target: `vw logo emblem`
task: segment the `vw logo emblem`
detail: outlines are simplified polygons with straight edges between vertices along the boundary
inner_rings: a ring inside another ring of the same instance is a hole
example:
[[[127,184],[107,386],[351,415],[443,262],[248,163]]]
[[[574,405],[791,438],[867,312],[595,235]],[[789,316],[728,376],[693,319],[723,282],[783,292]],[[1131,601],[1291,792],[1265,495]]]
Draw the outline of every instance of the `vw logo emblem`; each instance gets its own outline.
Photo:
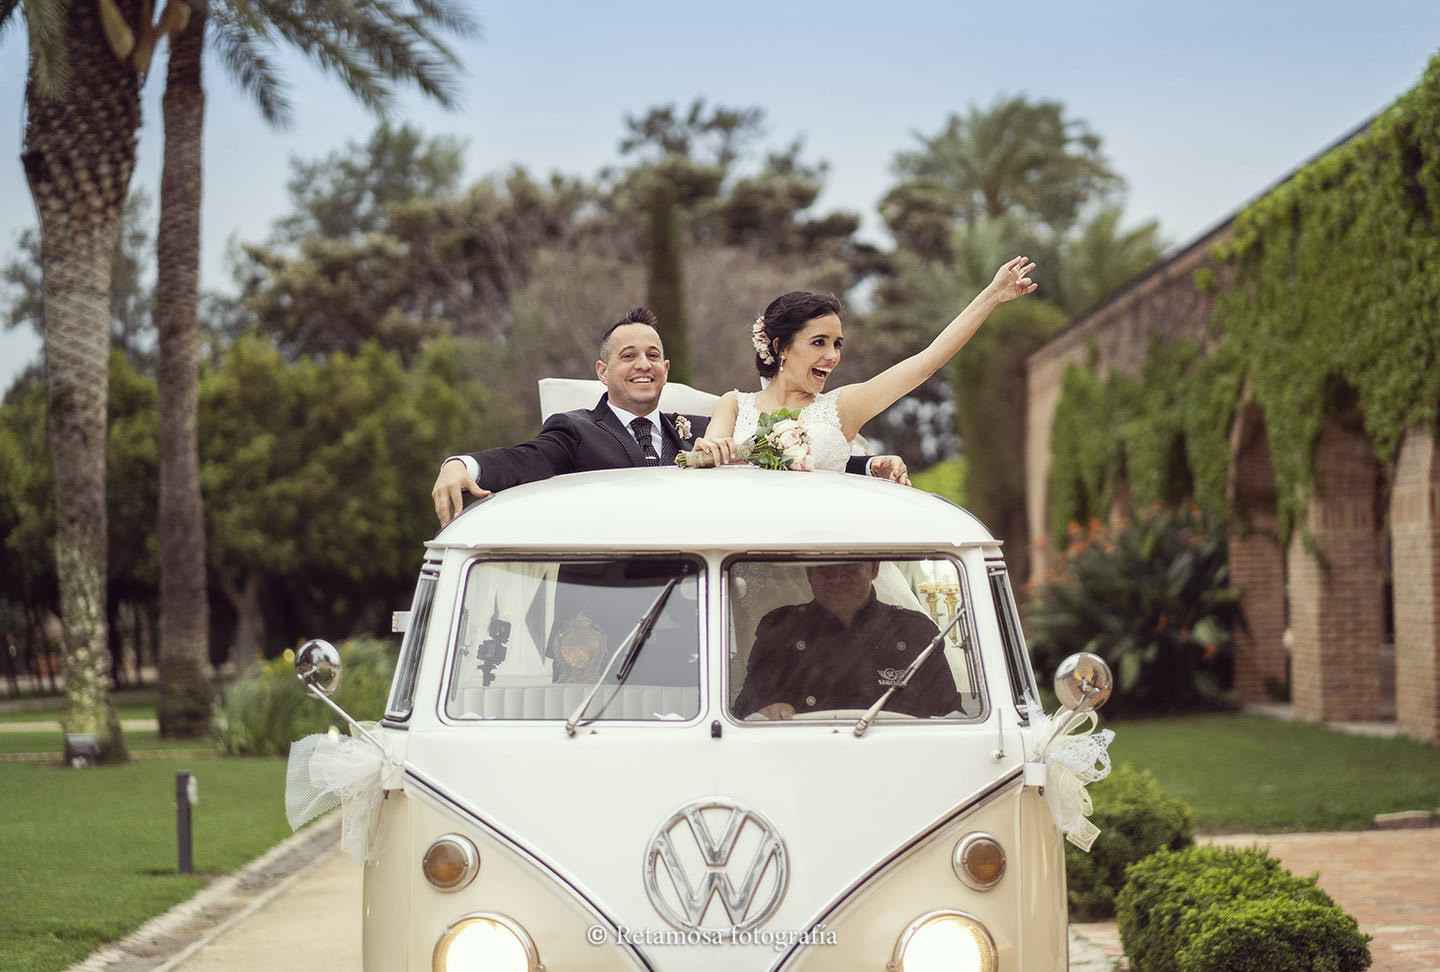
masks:
[[[723,797],[695,801],[676,810],[655,832],[646,849],[643,871],[646,890],[652,905],[665,921],[678,930],[726,929],[736,933],[758,927],[776,911],[785,893],[788,874],[787,853],[775,827],[759,813]],[[712,899],[719,898],[720,908],[711,910]]]

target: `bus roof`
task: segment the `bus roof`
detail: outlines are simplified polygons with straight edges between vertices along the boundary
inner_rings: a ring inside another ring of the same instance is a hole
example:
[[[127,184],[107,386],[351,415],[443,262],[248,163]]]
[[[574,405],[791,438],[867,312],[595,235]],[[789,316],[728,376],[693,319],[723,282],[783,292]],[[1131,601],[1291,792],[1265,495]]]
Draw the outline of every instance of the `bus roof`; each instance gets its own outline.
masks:
[[[432,541],[430,546],[475,548],[574,547],[673,550],[695,550],[722,547],[756,550],[880,547],[998,546],[998,542],[972,514],[934,494],[870,477],[830,472],[792,473],[736,466],[706,470],[688,470],[675,467],[607,470],[565,475],[505,490],[473,503]]]

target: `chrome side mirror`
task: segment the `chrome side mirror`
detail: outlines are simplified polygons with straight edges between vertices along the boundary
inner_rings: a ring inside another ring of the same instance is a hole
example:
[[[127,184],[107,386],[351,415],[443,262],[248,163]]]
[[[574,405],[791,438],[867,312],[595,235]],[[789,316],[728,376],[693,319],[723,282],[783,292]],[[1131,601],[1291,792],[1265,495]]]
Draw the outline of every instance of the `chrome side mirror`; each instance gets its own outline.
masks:
[[[296,655],[295,665],[298,678],[306,685],[327,696],[332,695],[338,686],[341,677],[342,663],[338,650],[328,642],[319,639],[307,642]]]
[[[1109,697],[1113,688],[1113,676],[1106,662],[1097,654],[1082,652],[1067,657],[1058,667],[1054,679],[1054,689],[1058,700],[1064,708],[1078,712],[1084,712],[1100,708]]]

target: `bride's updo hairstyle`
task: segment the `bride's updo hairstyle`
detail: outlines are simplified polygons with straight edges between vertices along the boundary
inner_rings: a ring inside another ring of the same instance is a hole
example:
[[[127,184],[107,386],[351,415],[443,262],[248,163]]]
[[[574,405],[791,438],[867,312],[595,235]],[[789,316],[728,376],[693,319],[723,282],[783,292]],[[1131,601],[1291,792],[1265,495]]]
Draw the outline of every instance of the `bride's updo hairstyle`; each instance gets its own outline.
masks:
[[[815,319],[831,313],[840,318],[842,311],[840,301],[834,295],[800,291],[795,291],[783,295],[772,301],[752,328],[756,353],[756,368],[761,377],[772,378],[779,372],[780,356],[790,345],[796,335]]]

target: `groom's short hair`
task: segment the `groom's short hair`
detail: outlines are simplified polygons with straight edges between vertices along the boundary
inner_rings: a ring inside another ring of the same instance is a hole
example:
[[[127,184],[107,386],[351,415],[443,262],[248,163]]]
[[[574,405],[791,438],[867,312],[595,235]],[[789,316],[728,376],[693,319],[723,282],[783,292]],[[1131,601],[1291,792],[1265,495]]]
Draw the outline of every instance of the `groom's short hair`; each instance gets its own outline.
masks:
[[[630,324],[643,324],[655,329],[658,335],[658,319],[655,314],[646,307],[638,306],[630,311],[621,319],[608,327],[604,333],[600,345],[600,359],[608,361],[609,346],[611,336],[617,328]]]

